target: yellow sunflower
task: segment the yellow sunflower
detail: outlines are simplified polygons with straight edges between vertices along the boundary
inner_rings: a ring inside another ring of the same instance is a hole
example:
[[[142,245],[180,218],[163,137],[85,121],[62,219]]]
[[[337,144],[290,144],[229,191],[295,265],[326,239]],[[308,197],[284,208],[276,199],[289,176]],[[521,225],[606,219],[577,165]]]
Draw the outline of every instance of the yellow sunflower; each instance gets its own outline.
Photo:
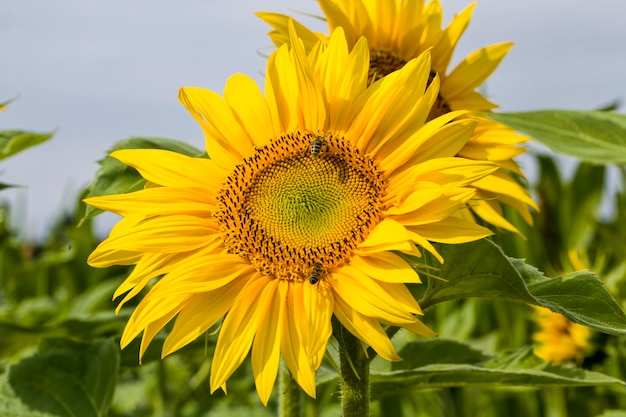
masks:
[[[580,362],[591,347],[590,341],[591,331],[588,327],[571,321],[562,315],[541,307],[535,307],[536,316],[535,320],[541,329],[533,335],[533,339],[540,344],[534,351],[537,356],[545,360],[557,363]]]
[[[398,253],[421,255],[417,245],[443,260],[430,242],[463,243],[491,235],[489,230],[455,216],[477,192],[469,185],[500,169],[496,164],[454,156],[470,139],[477,122],[469,119],[454,120],[459,111],[425,122],[438,93],[438,76],[427,86],[431,65],[428,53],[409,61],[401,70],[367,87],[369,52],[366,39],[358,40],[350,51],[343,30],[337,29],[326,43],[316,44],[308,55],[295,35],[268,58],[264,96],[253,80],[239,73],[228,79],[223,95],[197,87],[181,88],[179,99],[203,128],[208,158],[192,158],[165,150],[119,150],[111,156],[138,170],[147,181],[146,188],[138,192],[85,199],[88,204],[124,216],[91,255],[88,263],[95,267],[135,263],[135,269],[115,293],[115,298],[126,293],[119,307],[148,286],[149,290],[132,314],[120,341],[123,348],[143,331],[140,354],[167,322],[175,321],[162,349],[163,357],[181,348],[221,322],[210,375],[211,392],[226,387],[226,381],[251,350],[251,361],[257,392],[266,405],[275,382],[280,356],[304,391],[315,397],[315,371],[319,368],[331,333],[331,318],[334,314],[343,326],[387,360],[400,360],[382,325],[400,326],[421,335],[433,336],[433,332],[414,316],[422,311],[404,283],[420,283],[418,275]]]
[[[354,47],[361,36],[367,37],[371,56],[368,78],[370,82],[385,76],[403,67],[410,60],[429,50],[431,55],[430,81],[438,74],[440,78],[440,91],[428,119],[456,110],[468,110],[474,113],[462,116],[477,121],[477,127],[471,140],[459,152],[459,156],[479,160],[493,161],[504,169],[474,184],[477,192],[471,204],[474,213],[486,221],[507,230],[519,232],[502,214],[502,203],[513,207],[530,225],[532,221],[529,206],[538,209],[529,194],[510,174],[514,173],[524,178],[513,158],[526,150],[518,145],[528,140],[507,127],[479,116],[478,112],[489,112],[498,106],[476,91],[496,68],[512,46],[510,42],[496,44],[477,50],[468,56],[452,70],[448,70],[455,47],[470,21],[475,4],[469,6],[454,18],[446,28],[442,28],[442,8],[439,1],[407,0],[318,0],[331,32],[338,27],[343,27],[350,48]],[[261,12],[256,14],[275,29],[268,34],[278,47],[288,41],[287,23],[290,18],[282,14]],[[321,33],[311,31],[296,21],[293,25],[308,51],[320,40],[327,43],[328,37]]]

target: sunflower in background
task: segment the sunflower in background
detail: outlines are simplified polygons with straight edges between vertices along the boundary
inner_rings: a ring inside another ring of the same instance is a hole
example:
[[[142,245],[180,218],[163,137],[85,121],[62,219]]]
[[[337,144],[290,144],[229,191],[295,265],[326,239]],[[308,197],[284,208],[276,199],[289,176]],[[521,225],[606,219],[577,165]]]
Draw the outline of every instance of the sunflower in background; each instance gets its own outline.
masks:
[[[364,36],[368,41],[371,58],[368,74],[368,82],[382,78],[403,67],[411,59],[428,50],[431,55],[430,81],[437,75],[441,82],[439,94],[428,116],[429,120],[452,111],[464,110],[472,112],[463,117],[477,122],[472,139],[462,148],[458,150],[458,156],[479,160],[492,161],[504,168],[473,184],[477,191],[470,205],[474,213],[489,223],[510,231],[519,232],[502,214],[502,203],[512,207],[531,225],[532,219],[529,207],[538,209],[528,192],[513,176],[524,177],[513,158],[526,151],[519,145],[529,139],[505,126],[479,116],[479,112],[489,112],[498,106],[476,91],[496,68],[513,45],[509,41],[482,48],[469,55],[453,70],[448,70],[455,47],[470,21],[475,4],[469,6],[454,18],[446,28],[442,28],[443,13],[440,2],[435,0],[425,4],[423,0],[318,0],[331,32],[338,27],[343,27],[350,49]],[[276,13],[260,12],[256,14],[275,29],[268,34],[278,47],[288,41],[287,23],[290,17]],[[325,34],[312,31],[296,21],[293,26],[309,51],[317,41],[329,41]]]
[[[591,330],[585,326],[571,321],[562,315],[558,313],[553,312],[546,308],[540,307],[535,307],[535,320],[540,329],[533,336],[533,340],[540,345],[534,349],[534,353],[539,357],[547,361],[551,361],[557,363],[566,363],[573,362],[581,364],[585,356],[592,348],[591,338],[592,334]]]
[[[111,156],[138,170],[147,181],[145,189],[132,193],[89,198],[86,203],[124,216],[88,259],[91,266],[136,265],[134,270],[116,292],[115,297],[125,294],[119,306],[149,288],[130,318],[120,342],[123,348],[142,332],[140,356],[158,332],[170,321],[175,322],[163,345],[163,357],[197,339],[222,320],[211,368],[211,392],[221,388],[250,352],[255,385],[262,402],[267,405],[276,377],[281,356],[303,391],[315,397],[315,371],[319,368],[332,332],[331,317],[335,316],[345,328],[387,360],[400,360],[382,324],[398,326],[428,337],[435,334],[414,316],[422,311],[405,284],[421,282],[417,273],[398,253],[420,256],[420,247],[444,261],[430,242],[456,244],[477,240],[492,234],[488,229],[456,216],[478,192],[470,185],[501,169],[496,164],[456,156],[471,138],[477,123],[475,119],[454,119],[463,112],[451,112],[426,122],[438,95],[439,76],[432,77],[429,53],[408,61],[400,70],[368,85],[370,47],[364,38],[350,45],[342,29],[335,30],[327,42],[313,45],[308,55],[291,27],[290,40],[268,58],[264,96],[251,78],[238,74],[228,79],[223,95],[198,87],[181,88],[179,99],[203,129],[209,159],[190,157],[164,150],[119,150]]]

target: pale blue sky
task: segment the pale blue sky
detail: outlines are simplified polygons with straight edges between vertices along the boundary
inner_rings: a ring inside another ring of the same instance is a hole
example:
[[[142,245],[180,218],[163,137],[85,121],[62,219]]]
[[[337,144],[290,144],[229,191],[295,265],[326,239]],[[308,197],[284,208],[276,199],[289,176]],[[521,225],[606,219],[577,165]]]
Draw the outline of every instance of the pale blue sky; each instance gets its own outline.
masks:
[[[77,192],[90,181],[97,167],[96,162],[115,141],[134,136],[159,136],[183,140],[202,148],[203,136],[195,122],[177,102],[177,91],[180,86],[197,85],[221,92],[228,76],[236,72],[248,73],[261,83],[265,60],[258,52],[272,46],[265,34],[269,28],[252,14],[259,9],[297,15],[296,11],[320,14],[314,0],[275,0],[230,2],[213,0],[164,1],[159,0],[3,0],[0,10],[0,101],[20,95],[7,112],[0,113],[0,129],[58,130],[52,141],[3,162],[0,168],[0,181],[27,185],[26,189],[1,192],[0,199],[10,200],[15,208],[19,199],[28,236],[40,236],[61,209],[70,207]],[[479,0],[471,23],[452,61],[457,62],[468,53],[483,46],[503,41],[514,41],[516,45],[487,84],[488,95],[506,111],[546,108],[590,109],[626,96],[626,0]],[[463,0],[442,0],[446,21],[470,3]],[[298,17],[301,21],[323,30],[323,25],[312,18]],[[102,229],[112,221],[104,219]]]

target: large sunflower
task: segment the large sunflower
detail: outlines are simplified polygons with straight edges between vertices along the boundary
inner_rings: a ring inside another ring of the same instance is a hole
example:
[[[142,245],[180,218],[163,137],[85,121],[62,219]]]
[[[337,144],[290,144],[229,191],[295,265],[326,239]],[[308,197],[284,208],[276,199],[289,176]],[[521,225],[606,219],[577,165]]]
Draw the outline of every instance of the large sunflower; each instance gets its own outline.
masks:
[[[440,91],[429,115],[429,120],[449,112],[459,110],[468,110],[474,113],[463,116],[477,121],[477,127],[471,139],[458,155],[473,159],[494,161],[503,169],[473,185],[478,190],[471,204],[474,213],[486,221],[504,229],[517,232],[516,228],[502,216],[502,203],[513,207],[530,224],[532,220],[528,206],[538,209],[529,194],[510,174],[524,177],[513,158],[526,150],[518,145],[528,140],[507,127],[479,116],[477,112],[489,112],[498,106],[476,91],[496,68],[512,46],[509,42],[492,45],[473,52],[452,70],[448,71],[449,64],[457,43],[468,25],[474,8],[473,3],[454,18],[446,28],[442,28],[443,15],[440,1],[434,0],[425,5],[423,0],[318,0],[331,31],[338,27],[343,27],[349,47],[353,47],[361,36],[367,37],[371,58],[368,74],[369,81],[381,78],[403,67],[410,60],[428,50],[431,54],[430,80],[437,74],[440,78]],[[279,46],[288,41],[287,24],[289,17],[281,14],[261,12],[256,14],[275,29],[269,34],[275,44]],[[297,21],[294,25],[307,50],[311,49],[319,39],[327,43],[328,37],[321,33],[311,31]]]
[[[292,41],[270,55],[266,69],[265,98],[251,78],[236,74],[227,81],[223,97],[209,90],[193,87],[180,90],[180,100],[202,127],[206,137],[206,150],[211,159],[190,157],[163,150],[120,150],[111,155],[138,170],[147,181],[146,189],[134,193],[88,198],[86,203],[124,216],[88,259],[91,266],[104,267],[116,264],[136,264],[135,269],[114,295],[126,294],[120,306],[158,278],[131,316],[120,342],[123,348],[143,331],[140,354],[168,321],[176,320],[161,351],[164,357],[194,340],[222,319],[211,369],[211,391],[226,387],[226,381],[251,350],[251,363],[258,392],[263,404],[269,400],[281,356],[296,380],[308,394],[315,397],[315,377],[331,334],[331,318],[334,314],[342,325],[387,360],[400,360],[381,324],[399,326],[428,337],[434,334],[414,316],[422,311],[404,284],[421,282],[417,274],[398,253],[420,255],[417,244],[443,261],[430,242],[463,243],[491,235],[489,230],[455,216],[477,192],[469,185],[499,169],[494,163],[455,157],[472,136],[476,122],[468,119],[454,120],[459,111],[425,122],[438,93],[438,76],[427,86],[431,65],[428,53],[408,62],[402,69],[366,88],[370,53],[365,39],[358,40],[350,52],[342,29],[337,29],[326,44],[319,43],[308,56],[292,30]]]

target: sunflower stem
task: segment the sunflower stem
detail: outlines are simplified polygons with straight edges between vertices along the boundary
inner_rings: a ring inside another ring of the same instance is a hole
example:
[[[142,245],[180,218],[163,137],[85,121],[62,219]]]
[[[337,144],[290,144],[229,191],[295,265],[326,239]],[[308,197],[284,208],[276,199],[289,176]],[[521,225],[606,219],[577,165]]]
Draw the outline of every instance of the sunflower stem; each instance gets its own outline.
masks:
[[[300,417],[302,413],[302,391],[297,383],[292,378],[290,373],[286,368],[280,372],[279,382],[280,394],[279,417]]]
[[[340,367],[342,378],[341,391],[342,389],[342,401],[343,417],[369,417],[370,413],[369,406],[370,398],[369,375],[369,360],[363,345],[359,339],[354,336],[342,326],[339,324],[334,327],[336,337],[339,341]]]

